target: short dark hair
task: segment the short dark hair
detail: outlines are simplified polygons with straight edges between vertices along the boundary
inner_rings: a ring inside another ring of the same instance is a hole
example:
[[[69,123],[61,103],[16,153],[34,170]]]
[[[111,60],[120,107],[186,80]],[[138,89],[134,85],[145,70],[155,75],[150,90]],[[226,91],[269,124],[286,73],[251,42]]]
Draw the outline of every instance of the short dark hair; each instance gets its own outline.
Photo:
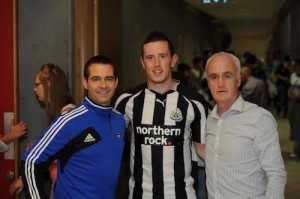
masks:
[[[177,67],[177,71],[183,72],[187,71],[191,71],[191,69],[189,65],[185,63],[180,63]]]
[[[193,60],[193,64],[194,66],[198,64],[203,61],[203,58],[201,57],[195,57]]]
[[[144,52],[143,48],[145,44],[152,42],[162,41],[166,41],[168,44],[169,50],[172,57],[175,54],[174,49],[174,47],[172,43],[167,36],[162,33],[158,31],[152,31],[154,32],[150,32],[144,41],[141,47],[141,55],[143,58]]]
[[[254,55],[252,54],[248,56],[245,61],[245,64],[252,64],[250,65],[255,64],[257,63],[257,57]]]
[[[102,55],[96,55],[98,56],[94,56],[89,59],[86,63],[84,67],[84,78],[87,80],[89,76],[89,67],[93,64],[108,64],[112,65],[114,71],[114,75],[116,79],[117,77],[117,73],[116,69],[113,64],[111,60],[108,58]]]

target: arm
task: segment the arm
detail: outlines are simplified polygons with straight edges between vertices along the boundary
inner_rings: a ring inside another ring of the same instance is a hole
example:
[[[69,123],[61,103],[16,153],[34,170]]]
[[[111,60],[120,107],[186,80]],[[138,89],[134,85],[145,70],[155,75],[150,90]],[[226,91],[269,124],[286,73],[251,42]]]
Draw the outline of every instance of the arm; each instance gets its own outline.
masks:
[[[11,193],[20,189],[24,187],[30,198],[50,198],[46,193],[44,184],[49,178],[49,171],[48,166],[49,168],[50,162],[49,157],[45,157],[45,151],[49,151],[47,146],[40,154],[34,153],[39,150],[43,141],[42,141],[44,137],[48,137],[44,134],[37,139],[31,147],[27,150],[23,156],[21,161],[20,172],[21,180],[16,181],[15,183],[11,185]]]
[[[204,162],[205,160],[205,136],[206,118],[206,112],[204,106],[199,102],[193,101],[193,104],[194,102],[196,106],[194,106],[195,112],[195,119],[192,124],[191,126],[193,135],[193,143],[197,154]]]
[[[271,199],[284,199],[284,191],[287,178],[286,177],[286,173],[282,157],[279,143],[279,139],[276,122],[270,113],[266,114],[266,113],[259,118],[258,123],[259,133],[255,139],[254,146],[257,150],[261,166],[266,175],[267,183],[266,194],[266,198]]]
[[[45,190],[44,184],[49,178],[49,165],[55,160],[62,149],[67,143],[69,138],[65,135],[69,132],[67,126],[66,120],[67,116],[61,116],[51,124],[37,140],[33,144],[25,153],[22,158],[21,163],[20,173],[23,181],[25,190],[27,191],[31,198],[49,198]]]
[[[195,149],[198,155],[201,159],[205,161],[205,144],[201,144],[196,142],[193,142],[194,144]]]
[[[2,141],[6,144],[8,144],[16,139],[17,139],[22,136],[26,133],[26,128],[27,128],[25,123],[26,122],[22,121],[15,125],[12,124],[14,124],[14,120],[12,120],[10,125],[10,129],[9,132],[2,137],[1,138]]]
[[[1,138],[0,136],[0,152],[4,152],[8,150],[9,150],[9,146],[4,143]]]
[[[18,195],[19,195],[23,189],[24,185],[21,177],[17,178],[10,186],[9,193],[11,197],[15,192],[17,196]]]

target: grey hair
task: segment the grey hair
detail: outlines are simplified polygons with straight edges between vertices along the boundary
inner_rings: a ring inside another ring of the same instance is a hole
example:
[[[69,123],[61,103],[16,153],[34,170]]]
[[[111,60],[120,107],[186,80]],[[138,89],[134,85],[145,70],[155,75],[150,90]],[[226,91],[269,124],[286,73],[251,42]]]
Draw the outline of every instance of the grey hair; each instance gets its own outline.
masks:
[[[233,54],[225,52],[221,51],[223,52],[220,52],[213,54],[207,61],[205,69],[207,74],[207,68],[212,59],[213,59],[219,56],[226,56],[230,58],[234,63],[235,67],[236,65],[237,71],[237,78],[240,78],[240,74],[241,66],[240,60]]]

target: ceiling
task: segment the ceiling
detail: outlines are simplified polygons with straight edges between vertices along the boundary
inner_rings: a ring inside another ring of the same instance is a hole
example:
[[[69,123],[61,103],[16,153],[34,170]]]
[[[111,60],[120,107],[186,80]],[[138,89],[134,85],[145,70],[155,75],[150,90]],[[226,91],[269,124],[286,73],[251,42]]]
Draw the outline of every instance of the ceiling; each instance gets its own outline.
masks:
[[[278,12],[283,5],[286,0],[234,0],[230,3],[219,3],[203,4],[201,0],[183,0],[188,3],[205,12],[213,16],[217,19],[223,22],[231,34],[233,43],[236,48],[239,44],[242,46],[246,44],[240,42],[247,42],[249,45],[249,40],[254,44],[260,41],[266,44],[266,40],[270,41],[271,34],[274,27]],[[211,2],[220,2],[223,0],[211,0]]]

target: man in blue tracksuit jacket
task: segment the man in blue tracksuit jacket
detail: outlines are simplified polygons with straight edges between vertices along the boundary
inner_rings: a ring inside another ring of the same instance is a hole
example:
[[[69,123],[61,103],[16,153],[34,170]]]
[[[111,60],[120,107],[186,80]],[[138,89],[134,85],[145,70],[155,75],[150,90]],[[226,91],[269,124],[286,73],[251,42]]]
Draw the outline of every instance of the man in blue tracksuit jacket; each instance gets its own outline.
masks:
[[[115,69],[109,59],[100,55],[91,58],[85,65],[83,85],[87,91],[87,95],[82,104],[65,114],[57,118],[45,131],[42,135],[24,155],[22,159],[21,166],[22,179],[26,187],[31,198],[48,198],[44,189],[44,182],[47,180],[48,168],[51,162],[57,159],[58,173],[53,192],[53,198],[81,198],[114,199],[120,167],[124,143],[125,122],[122,115],[110,107],[111,100],[117,85],[118,81]]]

